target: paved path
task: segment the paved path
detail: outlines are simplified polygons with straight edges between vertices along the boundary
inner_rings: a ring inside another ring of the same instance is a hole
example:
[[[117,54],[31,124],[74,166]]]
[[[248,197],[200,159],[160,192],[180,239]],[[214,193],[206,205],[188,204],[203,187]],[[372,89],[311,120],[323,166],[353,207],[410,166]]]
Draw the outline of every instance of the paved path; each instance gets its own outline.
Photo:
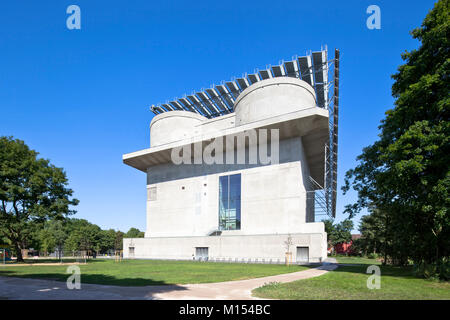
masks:
[[[287,282],[320,276],[339,267],[333,260],[328,260],[330,261],[317,268],[291,273],[253,279],[215,283],[199,284],[151,286],[135,287],[112,286],[89,284],[81,284],[81,290],[68,290],[65,282],[50,280],[16,278],[12,277],[0,277],[0,299],[41,299],[39,300],[54,299],[112,299],[116,300],[131,299],[169,299],[173,300],[184,299],[202,300],[213,299],[239,299],[243,300],[248,299],[257,299],[251,296],[251,291],[256,288],[271,282]]]

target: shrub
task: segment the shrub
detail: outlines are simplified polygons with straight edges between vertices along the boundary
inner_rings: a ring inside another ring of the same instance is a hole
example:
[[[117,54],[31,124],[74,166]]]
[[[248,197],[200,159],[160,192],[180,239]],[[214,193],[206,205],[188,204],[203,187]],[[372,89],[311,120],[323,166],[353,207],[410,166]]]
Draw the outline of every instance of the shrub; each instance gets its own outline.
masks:
[[[376,253],[370,253],[366,256],[370,259],[376,259],[380,256]]]
[[[414,266],[414,272],[417,277],[433,280],[434,279],[440,279],[446,281],[450,281],[450,263],[447,259],[443,259],[437,264],[431,264],[424,262],[419,263]]]

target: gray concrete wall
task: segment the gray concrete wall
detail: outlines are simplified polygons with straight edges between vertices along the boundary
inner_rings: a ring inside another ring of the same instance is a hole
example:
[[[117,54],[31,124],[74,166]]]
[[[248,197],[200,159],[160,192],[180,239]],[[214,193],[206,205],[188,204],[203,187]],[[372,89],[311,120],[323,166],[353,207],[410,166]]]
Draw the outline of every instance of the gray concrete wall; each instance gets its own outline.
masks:
[[[147,186],[149,195],[147,203],[147,224],[146,237],[193,236],[206,236],[212,231],[218,229],[219,193],[219,176],[240,173],[241,177],[241,230],[227,231],[229,233],[246,235],[257,234],[282,233],[297,233],[303,223],[315,221],[309,217],[314,214],[313,203],[306,201],[306,192],[309,187],[309,168],[304,156],[301,138],[293,138],[280,141],[280,163],[267,165],[258,164],[224,165],[165,164],[149,168],[147,176]],[[156,187],[156,199],[150,199],[150,193],[155,191]]]
[[[284,261],[286,249],[284,242],[287,241],[289,234],[271,234],[267,235],[227,236],[191,237],[136,238],[132,239],[124,239],[124,258],[157,259],[174,259],[191,260],[195,257],[196,247],[208,247],[209,260],[215,260],[216,259],[237,262],[247,261],[254,262],[257,258],[260,263],[264,258],[267,263],[271,258],[273,262],[279,260],[280,262]],[[309,261],[310,263],[323,261],[326,257],[326,234],[321,223],[306,224],[311,233],[305,232],[298,234],[290,234],[292,240],[292,244],[289,251],[292,255],[292,259],[295,263],[297,259],[296,255],[298,246],[309,248]],[[134,248],[134,255],[130,255],[129,250],[130,246]]]

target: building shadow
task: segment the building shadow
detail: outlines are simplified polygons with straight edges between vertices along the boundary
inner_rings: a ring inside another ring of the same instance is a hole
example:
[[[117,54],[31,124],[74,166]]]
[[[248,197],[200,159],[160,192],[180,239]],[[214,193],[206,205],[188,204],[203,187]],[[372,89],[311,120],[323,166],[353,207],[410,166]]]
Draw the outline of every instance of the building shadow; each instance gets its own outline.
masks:
[[[66,282],[71,274],[49,273],[36,273],[24,275],[13,271],[5,270],[0,270],[0,276],[5,276],[20,281],[9,281],[8,285],[17,287],[12,297],[5,297],[5,299],[70,300],[74,299],[93,300],[102,300],[106,299],[121,300],[126,300],[130,299],[135,300],[150,300],[157,299],[154,295],[177,291],[188,290],[183,286],[152,279],[136,278],[117,278],[113,276],[98,274],[81,274],[81,290],[67,288]]]
[[[417,279],[414,273],[414,269],[412,265],[406,266],[397,266],[385,265],[375,264],[380,268],[381,276],[386,276],[399,277],[407,279]],[[371,265],[376,265],[367,263],[366,264],[356,263],[344,263],[340,264],[338,263],[339,267],[332,272],[344,272],[348,273],[361,274],[366,276],[370,276],[373,272],[367,273],[367,270]]]

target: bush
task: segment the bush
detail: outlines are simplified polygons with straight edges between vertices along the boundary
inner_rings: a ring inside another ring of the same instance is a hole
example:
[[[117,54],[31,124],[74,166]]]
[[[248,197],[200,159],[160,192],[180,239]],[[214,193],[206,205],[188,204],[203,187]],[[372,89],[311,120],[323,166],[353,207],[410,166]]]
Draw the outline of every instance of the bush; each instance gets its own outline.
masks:
[[[367,255],[367,258],[372,259],[376,259],[380,256],[376,253],[371,253]]]
[[[437,264],[431,264],[423,262],[419,263],[414,266],[414,272],[417,277],[433,280],[434,279],[440,279],[446,281],[450,281],[450,262],[446,259],[441,261]]]

